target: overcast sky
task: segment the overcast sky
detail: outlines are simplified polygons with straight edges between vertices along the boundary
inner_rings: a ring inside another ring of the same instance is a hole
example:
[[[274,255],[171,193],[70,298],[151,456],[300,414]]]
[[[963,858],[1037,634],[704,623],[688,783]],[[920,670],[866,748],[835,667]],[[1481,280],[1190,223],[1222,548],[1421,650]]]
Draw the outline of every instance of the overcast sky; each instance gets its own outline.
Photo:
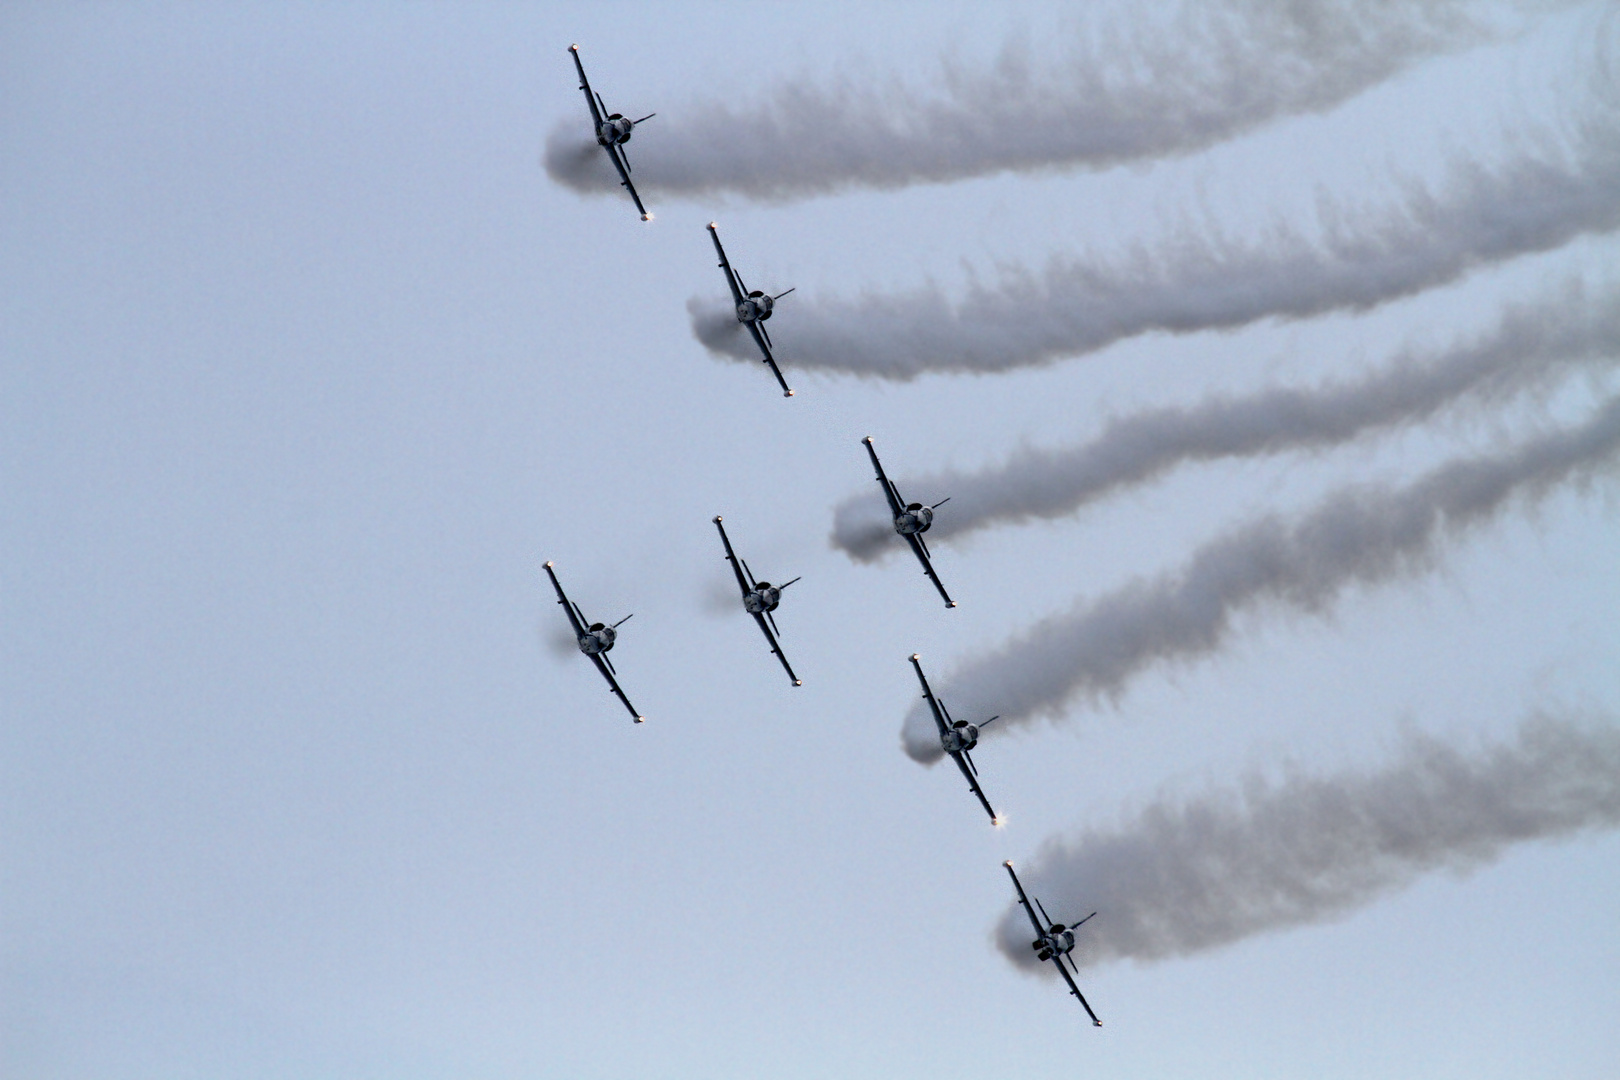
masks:
[[[1620,284],[1619,26],[1612,5],[1253,3],[1144,16],[1129,5],[8,5],[0,12],[0,1069],[8,1078],[1610,1077],[1620,1056],[1620,785],[1601,749],[1620,723],[1620,542],[1614,452],[1593,433],[1620,390],[1601,325],[1587,344],[1335,436],[1194,455],[1053,516],[1005,519],[934,543],[935,567],[961,605],[948,610],[894,537],[888,557],[858,559],[834,542],[835,510],[878,492],[859,439],[868,434],[909,499],[1147,414],[1280,390],[1326,393],[1458,355],[1503,327],[1506,311],[1611,309]],[[1146,645],[1127,679],[1079,686],[1094,657],[1051,636],[1160,587],[1177,612],[1210,598],[1220,631],[1192,646]],[[914,651],[959,718],[1025,705],[995,696],[1058,686],[974,752],[985,791],[1008,823],[992,829],[955,770],[906,753],[901,730],[918,697]],[[1082,988],[1106,1026],[1093,1030],[1053,974],[1010,963],[998,941],[1014,860],[1055,917],[1098,916],[1082,930]],[[751,286],[795,291],[770,322],[793,399],[760,364],[700,341],[693,313],[726,302],[709,220]],[[644,224],[589,156],[571,181],[547,163],[590,137],[567,46],[577,41],[594,88],[632,117],[655,111],[628,149],[654,220]],[[1232,897],[1164,853],[1279,871],[1268,844],[1322,853],[1305,881],[1261,880],[1269,898],[1200,937]],[[801,577],[775,616],[803,687],[792,688],[738,601],[711,518],[761,578]],[[634,614],[613,653],[637,726],[573,646],[540,564],[595,620]],[[1248,591],[1173,592],[1207,568],[1278,550],[1278,574]],[[1141,824],[1168,805],[1232,812],[1217,845]],[[1365,523],[1430,497],[1468,496],[1430,535]],[[1345,821],[1448,824],[1391,854]],[[1181,936],[1132,946],[1146,911]],[[878,358],[819,352],[833,328]],[[994,360],[967,375],[944,354],[960,346]]]

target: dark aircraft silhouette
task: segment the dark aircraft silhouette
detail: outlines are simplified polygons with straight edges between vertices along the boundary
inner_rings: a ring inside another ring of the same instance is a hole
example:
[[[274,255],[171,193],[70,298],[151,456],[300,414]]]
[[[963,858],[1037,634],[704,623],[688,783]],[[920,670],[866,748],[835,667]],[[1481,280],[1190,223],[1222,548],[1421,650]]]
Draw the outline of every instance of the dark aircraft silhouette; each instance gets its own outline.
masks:
[[[1037,899],[1035,903],[1048,926],[1043,929],[1013,869],[1011,860],[1004,864],[1012,878],[1020,902],[1026,911],[1038,937],[1031,946],[1041,960],[1053,960],[1073,994],[1077,997],[1096,1027],[1102,1025],[1078,988],[1063,961],[1066,956],[1070,965],[1075,964],[1069,955],[1075,945],[1074,930],[1094,916],[1096,911],[1071,926],[1052,922]]]
[[[730,562],[742,593],[743,606],[755,619],[770,646],[770,651],[776,655],[789,676],[793,686],[802,686],[802,681],[796,676],[780,648],[773,633],[775,623],[771,613],[778,607],[782,590],[799,580],[797,577],[779,586],[772,585],[768,582],[754,580],[746,562],[736,557],[723,527],[721,516],[717,515],[713,520],[719,530],[726,553],[725,558]]]
[[[894,483],[888,479],[875,452],[872,436],[867,436],[863,440],[893,515],[894,530],[906,539],[921,563],[925,573],[938,590],[948,609],[958,606],[949,596],[932,567],[928,550],[920,534],[931,528],[934,510],[948,502],[949,498],[930,506],[917,503],[905,503]]]
[[[630,167],[624,146],[631,138],[634,127],[655,115],[651,114],[633,121],[618,113],[609,113],[599,94],[595,94],[590,87],[578,54],[577,44],[570,44],[569,50],[573,57],[580,79],[580,89],[584,94],[592,116],[594,133],[597,141],[605,150],[621,176],[622,186],[626,187],[644,222],[652,217],[642,204],[630,179]]]
[[[957,764],[973,793],[978,799],[990,817],[993,825],[1001,825],[1000,820],[977,783],[977,771],[970,754],[977,742],[979,730],[999,717],[994,716],[978,725],[971,724],[966,721],[952,721],[942,702],[935,698],[921,668],[919,654],[912,654],[910,658],[922,686],[923,696],[929,703],[939,731],[941,747]]]
[[[611,626],[600,623],[588,623],[578,606],[567,599],[552,568],[554,563],[548,561],[543,565],[558,596],[558,603],[563,606],[576,637],[578,649],[590,658],[608,682],[612,692],[623,702],[637,724],[646,719],[636,711],[616,681],[614,667],[605,654],[613,648],[616,638],[616,628],[632,616],[627,616]]]
[[[733,296],[737,320],[748,328],[762,352],[764,361],[770,368],[783,390],[785,396],[791,397],[795,393],[788,386],[772,354],[772,342],[763,323],[771,317],[775,301],[792,292],[793,288],[772,296],[759,290],[749,291],[739,275],[730,265],[719,240],[716,224],[712,222],[707,227],[720,260],[719,265],[725,275]]]

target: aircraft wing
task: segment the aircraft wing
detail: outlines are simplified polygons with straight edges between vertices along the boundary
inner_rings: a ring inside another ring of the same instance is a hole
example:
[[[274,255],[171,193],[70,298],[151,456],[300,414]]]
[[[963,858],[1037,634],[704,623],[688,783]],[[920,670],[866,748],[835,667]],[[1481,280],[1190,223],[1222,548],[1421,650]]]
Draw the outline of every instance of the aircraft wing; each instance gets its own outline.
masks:
[[[920,654],[913,654],[910,658],[922,686],[924,698],[928,701],[940,735],[943,741],[949,730],[941,708],[933,694],[920,665]]]
[[[621,186],[626,187],[643,221],[650,220],[650,216],[641,201],[630,179],[628,164],[623,155],[621,147],[610,145],[604,148],[621,176]]]
[[[744,292],[741,288],[736,274],[730,266],[719,239],[715,223],[711,222],[707,227],[720,260],[719,266],[723,270],[734,299],[734,303],[739,306],[743,304],[746,299]]]
[[[759,326],[754,322],[747,322],[747,326],[763,355],[763,360],[769,367],[784,391],[784,396],[793,396],[794,392],[788,385],[773,356],[769,345],[765,339]]]
[[[867,449],[876,473],[877,479],[883,489],[890,506],[893,516],[898,517],[903,513],[905,504],[901,498],[895,485],[887,477],[875,452],[872,438],[868,435],[863,441]]]
[[[927,577],[931,580],[944,600],[946,608],[953,608],[958,605],[950,597],[934,570],[927,552],[919,537],[914,534],[910,534],[905,537],[919,560]]]
[[[1025,910],[1036,933],[1037,937],[1044,937],[1046,933],[1045,929],[1036,918],[1034,911],[1009,861],[1004,863],[1014,884],[1018,895],[1019,901]]]
[[[991,818],[992,824],[996,823],[996,814],[978,784],[976,779],[967,763],[964,759],[964,755],[958,752],[950,754],[967,781],[971,790],[981,803]]]
[[[583,68],[582,62],[579,57],[577,44],[569,46],[569,50],[574,59],[580,80],[580,88],[584,94],[593,119],[593,137],[600,128],[603,121]]]
[[[795,686],[802,685],[802,681],[798,679],[772,633],[763,613],[753,613],[754,618],[762,631],[770,647],[770,651],[776,655]]]
[[[726,558],[730,563],[733,569],[743,597],[745,600],[751,588],[751,584],[744,574],[739,561],[732,550],[729,540],[723,528],[721,516],[717,515],[713,520],[720,533],[726,553]]]
[[[635,723],[642,723],[645,718],[637,712],[616,680],[615,676],[609,668],[603,656],[592,653],[591,658],[610,686],[611,692],[617,696],[626,707],[632,716]]]
[[[1052,959],[1068,985],[1071,993],[1078,999],[1095,1026],[1102,1026],[1101,1022],[1096,1016],[1062,961],[1064,954],[1059,953],[1053,955]]]
[[[575,634],[576,640],[584,635],[586,631],[575,611],[574,607],[568,600],[552,568],[553,564],[548,560],[544,565],[544,567],[558,596],[558,603],[563,606]]]

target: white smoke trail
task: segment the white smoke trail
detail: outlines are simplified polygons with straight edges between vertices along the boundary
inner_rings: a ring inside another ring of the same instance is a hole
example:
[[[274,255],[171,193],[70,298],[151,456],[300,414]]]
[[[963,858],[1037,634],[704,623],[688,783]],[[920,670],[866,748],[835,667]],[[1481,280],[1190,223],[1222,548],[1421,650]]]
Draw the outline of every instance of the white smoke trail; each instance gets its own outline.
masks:
[[[1582,235],[1608,233],[1620,227],[1620,118],[1611,92],[1565,147],[1522,156],[1492,169],[1472,161],[1458,164],[1438,193],[1412,185],[1402,201],[1375,213],[1328,212],[1322,240],[1280,227],[1262,241],[1232,242],[1184,234],[1154,251],[1138,248],[1130,258],[1108,261],[1053,260],[1044,271],[1004,270],[997,284],[976,284],[957,302],[935,286],[889,295],[868,292],[856,299],[817,299],[801,290],[791,311],[773,331],[786,366],[907,381],[926,372],[991,373],[1048,364],[1059,358],[1095,351],[1123,338],[1150,332],[1186,333],[1234,328],[1267,318],[1299,319],[1337,311],[1359,311],[1456,280],[1472,269],[1522,255],[1555,249]],[[720,296],[688,300],[694,335],[716,356],[756,364],[757,354]]]
[[[1061,450],[1024,449],[1001,466],[980,472],[933,474],[907,486],[953,496],[951,510],[938,516],[928,536],[931,542],[946,541],[992,525],[1067,514],[1121,486],[1149,480],[1183,463],[1338,444],[1373,429],[1422,420],[1467,394],[1479,398],[1510,391],[1576,363],[1620,361],[1620,291],[1591,299],[1576,282],[1537,303],[1509,306],[1493,329],[1437,354],[1402,352],[1368,378],[1309,389],[1275,389],[1243,398],[1212,397],[1193,407],[1150,410],[1110,422],[1097,439]],[[831,543],[858,561],[870,561],[899,549],[884,502],[865,493],[845,500],[836,510]]]
[[[1306,611],[1322,610],[1349,584],[1378,582],[1429,565],[1443,540],[1485,521],[1515,497],[1539,497],[1559,482],[1589,474],[1620,451],[1620,398],[1614,398],[1578,427],[1538,437],[1504,454],[1450,463],[1401,490],[1357,486],[1336,493],[1292,525],[1270,515],[1205,544],[1181,568],[1152,580],[1136,582],[1070,612],[1050,616],[994,652],[970,662],[936,684],[936,692],[970,712],[980,709],[1003,716],[992,736],[1042,715],[1057,718],[1071,698],[1118,696],[1133,676],[1155,662],[1193,658],[1214,651],[1228,634],[1234,612],[1267,601]],[[942,755],[933,723],[920,704],[905,717],[902,745],[914,759],[930,764]]]
[[[1464,873],[1495,860],[1516,843],[1620,826],[1620,731],[1608,724],[1586,725],[1536,716],[1522,725],[1513,741],[1469,753],[1428,738],[1410,734],[1396,759],[1383,768],[1320,777],[1293,772],[1278,784],[1253,775],[1233,791],[1211,791],[1194,798],[1161,797],[1115,829],[1092,829],[1066,840],[1050,839],[1032,863],[1018,868],[1026,886],[1059,920],[1096,910],[1099,916],[1086,925],[1074,955],[1082,965],[1127,958],[1143,962],[1193,954],[1261,933],[1341,917],[1435,869]],[[1006,955],[1019,965],[1035,966],[1029,922],[1016,904],[999,921],[995,938]]]
[[[1328,109],[1438,51],[1480,41],[1492,33],[1483,9],[1453,0],[1395,4],[1374,0],[1232,0],[1224,5],[1186,4],[1169,26],[1142,26],[1127,42],[1104,40],[1074,52],[1060,68],[1037,70],[1026,50],[1008,45],[988,70],[942,60],[938,87],[910,90],[890,78],[819,86],[800,78],[741,103],[712,102],[687,108],[660,106],[656,126],[632,147],[638,187],[646,196],[731,194],[758,199],[791,199],[856,188],[889,189],[1016,170],[1102,167],[1193,152],[1282,116]],[[590,138],[588,124],[572,116],[554,129],[547,142],[544,165],[552,179],[582,192],[615,192],[619,178]]]

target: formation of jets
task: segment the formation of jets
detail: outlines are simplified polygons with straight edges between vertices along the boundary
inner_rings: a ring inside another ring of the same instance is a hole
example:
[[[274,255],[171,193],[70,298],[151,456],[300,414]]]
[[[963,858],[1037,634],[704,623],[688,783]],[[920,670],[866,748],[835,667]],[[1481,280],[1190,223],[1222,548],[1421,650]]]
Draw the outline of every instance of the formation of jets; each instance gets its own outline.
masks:
[[[706,225],[730,292],[736,321],[748,329],[785,396],[794,397],[773,352],[773,343],[765,324],[772,316],[776,302],[795,290],[791,288],[775,295],[749,288],[727,258],[714,221]],[[893,530],[907,542],[948,609],[956,606],[934,569],[923,534],[931,528],[936,512],[949,498],[930,505],[905,500],[878,458],[871,435],[862,439],[892,517]],[[780,632],[774,617],[785,589],[802,579],[797,577],[780,585],[755,579],[746,561],[736,556],[719,514],[712,518],[739,588],[743,607],[753,618],[794,688],[803,685],[779,645]],[[978,782],[978,770],[972,756],[981,733],[997,716],[976,723],[952,719],[943,701],[934,695],[915,652],[909,657],[936,724],[942,752],[951,757],[994,826],[1002,822]],[[1037,898],[1032,905],[1009,861],[1004,864],[1036,935],[1031,946],[1040,961],[1052,961],[1096,1027],[1102,1025],[1074,981],[1075,930],[1097,912],[1071,925],[1052,922]],[[600,94],[591,89],[575,44],[569,46],[590,113],[595,138],[612,162],[643,221],[651,219],[634,186],[626,147],[635,127],[655,114],[633,121],[618,113],[610,113]],[[581,608],[567,598],[549,561],[544,566],[572,628],[579,650],[590,658],[637,724],[644,721],[620,686],[608,654],[617,640],[617,630],[630,616],[610,625],[587,620]]]

